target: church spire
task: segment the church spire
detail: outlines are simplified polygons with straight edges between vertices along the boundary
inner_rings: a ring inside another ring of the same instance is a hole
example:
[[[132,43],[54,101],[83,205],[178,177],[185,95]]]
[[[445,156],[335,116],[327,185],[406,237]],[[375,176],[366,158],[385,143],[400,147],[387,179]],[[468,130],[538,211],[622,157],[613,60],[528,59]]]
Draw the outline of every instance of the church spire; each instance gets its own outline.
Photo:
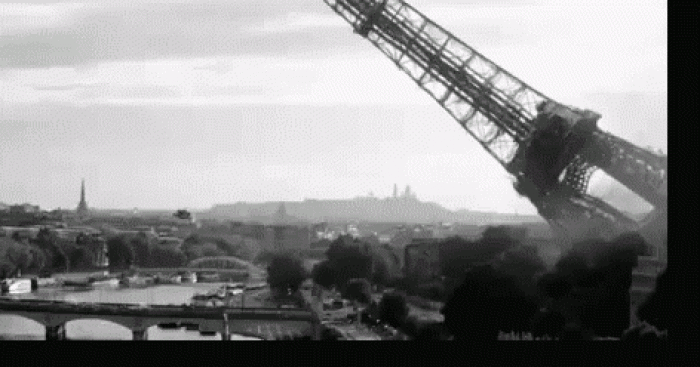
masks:
[[[81,181],[81,188],[80,201],[77,209],[77,213],[79,216],[83,216],[87,215],[88,209],[85,194],[85,181],[83,178]]]
[[[81,193],[80,202],[83,203],[85,202],[85,181],[83,178],[81,181]]]

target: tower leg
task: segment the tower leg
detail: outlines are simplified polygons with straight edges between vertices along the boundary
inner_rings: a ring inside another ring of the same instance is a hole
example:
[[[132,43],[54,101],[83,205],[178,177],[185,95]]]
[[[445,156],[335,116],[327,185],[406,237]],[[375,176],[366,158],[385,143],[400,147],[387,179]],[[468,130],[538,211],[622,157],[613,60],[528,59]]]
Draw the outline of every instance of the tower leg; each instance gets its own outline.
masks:
[[[133,338],[132,340],[139,341],[144,341],[148,340],[148,334],[147,329],[144,329],[140,330],[132,330],[132,334]]]
[[[45,339],[48,341],[52,341],[67,340],[66,335],[66,329],[65,324],[61,324],[54,326],[46,326],[45,331]]]

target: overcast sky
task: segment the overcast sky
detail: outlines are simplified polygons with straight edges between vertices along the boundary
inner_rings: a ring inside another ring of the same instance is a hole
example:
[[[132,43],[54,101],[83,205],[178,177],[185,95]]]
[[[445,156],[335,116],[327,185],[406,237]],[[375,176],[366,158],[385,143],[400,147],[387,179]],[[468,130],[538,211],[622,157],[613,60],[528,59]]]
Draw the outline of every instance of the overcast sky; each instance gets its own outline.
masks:
[[[451,117],[371,44],[359,36],[321,0],[143,1],[114,0],[81,3],[43,2],[0,4],[0,201],[5,203],[30,202],[49,208],[77,206],[80,178],[86,178],[88,205],[103,208],[201,208],[239,201],[272,201],[354,197],[372,192],[378,196],[390,196],[394,183],[411,186],[422,200],[438,202],[446,207],[507,212],[534,213],[534,207],[516,195],[507,174]],[[635,143],[667,150],[667,13],[665,0],[605,1],[412,0],[410,4],[503,67],[556,101],[601,112],[600,127]]]

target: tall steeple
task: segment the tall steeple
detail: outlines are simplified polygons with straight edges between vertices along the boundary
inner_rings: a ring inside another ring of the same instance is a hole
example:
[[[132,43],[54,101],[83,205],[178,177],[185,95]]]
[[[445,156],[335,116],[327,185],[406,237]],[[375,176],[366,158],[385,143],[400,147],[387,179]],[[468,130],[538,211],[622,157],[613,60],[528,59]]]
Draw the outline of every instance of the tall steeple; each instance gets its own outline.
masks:
[[[81,197],[80,201],[81,203],[85,203],[85,181],[83,178],[81,181]]]
[[[85,199],[85,183],[84,178],[81,182],[81,190],[80,201],[77,210],[77,214],[82,217],[88,214],[88,208],[87,203]]]

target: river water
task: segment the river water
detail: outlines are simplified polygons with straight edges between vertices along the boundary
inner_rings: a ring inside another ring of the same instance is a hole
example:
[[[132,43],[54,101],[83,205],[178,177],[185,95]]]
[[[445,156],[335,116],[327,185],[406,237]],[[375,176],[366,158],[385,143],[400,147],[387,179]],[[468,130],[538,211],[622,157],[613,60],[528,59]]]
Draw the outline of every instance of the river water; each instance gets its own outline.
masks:
[[[161,285],[142,289],[124,288],[97,288],[87,291],[76,291],[66,288],[43,288],[33,293],[15,296],[16,298],[61,300],[77,302],[97,302],[120,303],[179,304],[188,303],[191,296],[197,293],[220,287],[223,283],[208,283],[202,284]],[[73,340],[132,340],[132,334],[130,330],[119,325],[106,321],[90,319],[86,320],[76,320],[66,323],[67,338]],[[44,326],[32,320],[16,316],[0,315],[0,339],[45,340],[45,330]],[[148,340],[221,340],[220,333],[213,336],[201,336],[198,331],[188,331],[184,329],[166,330],[154,326],[148,329]],[[261,340],[256,338],[232,335],[230,340]]]

